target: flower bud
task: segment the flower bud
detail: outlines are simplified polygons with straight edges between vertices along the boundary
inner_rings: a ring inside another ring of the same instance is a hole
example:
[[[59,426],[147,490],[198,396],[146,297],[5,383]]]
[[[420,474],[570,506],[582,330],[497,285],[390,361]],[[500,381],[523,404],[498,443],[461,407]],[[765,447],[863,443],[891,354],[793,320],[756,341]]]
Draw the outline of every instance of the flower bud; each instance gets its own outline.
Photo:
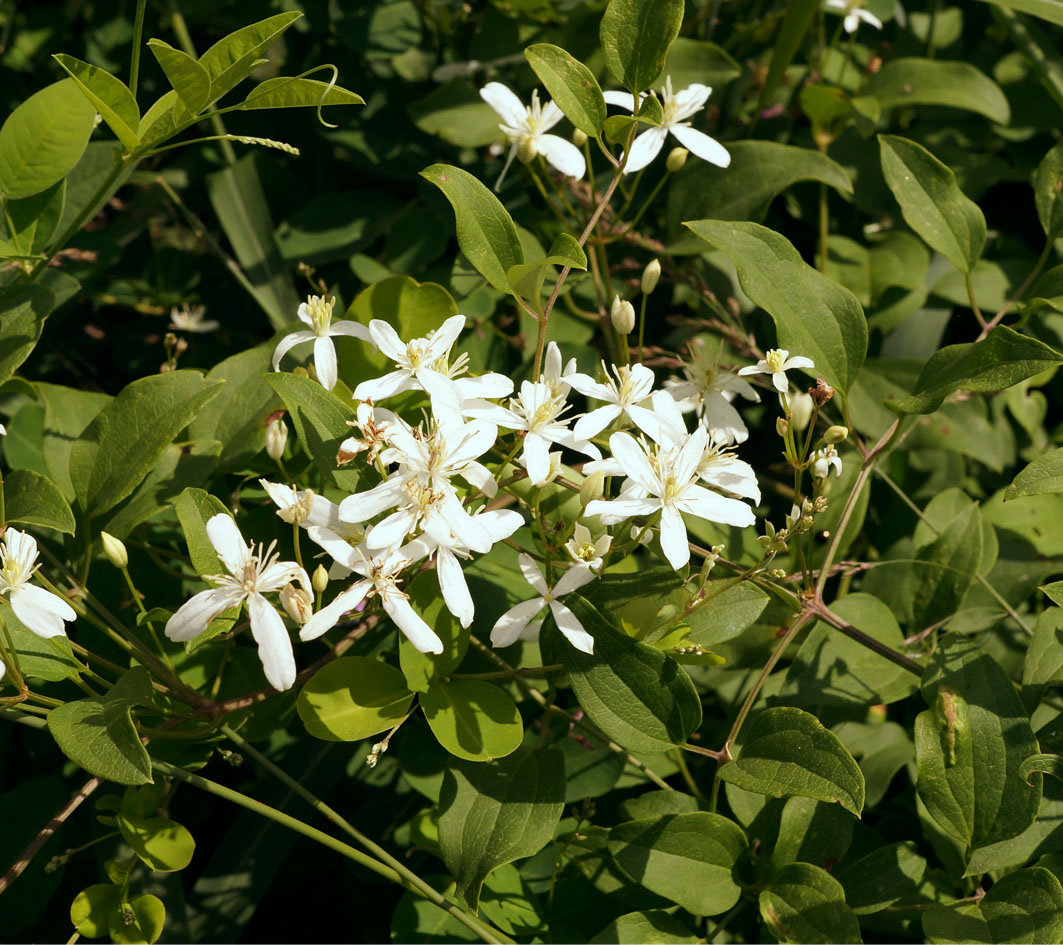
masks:
[[[592,501],[596,499],[601,499],[604,494],[604,474],[600,472],[595,472],[585,478],[580,487],[579,494],[581,503],[584,507]]]
[[[101,534],[101,539],[104,552],[107,558],[112,565],[119,569],[125,569],[128,564],[128,553],[125,545],[121,540],[104,531]]]
[[[309,594],[301,588],[296,587],[291,583],[287,583],[279,592],[280,601],[285,611],[293,621],[301,625],[306,623],[313,614],[313,606]]]
[[[848,428],[842,425],[831,425],[825,432],[823,436],[823,441],[828,444],[834,444],[844,441],[848,436],[849,432]]]
[[[635,325],[635,312],[631,303],[615,295],[610,314],[613,327],[620,334],[625,335],[630,333]]]
[[[647,295],[653,292],[657,286],[661,275],[661,265],[659,259],[654,259],[648,264],[644,270],[641,281],[641,287],[642,293]]]
[[[323,593],[327,586],[329,578],[327,569],[322,565],[319,564],[312,576],[311,581],[314,591],[319,594]]]
[[[778,417],[776,420],[776,429],[780,437],[786,438],[790,431],[791,425],[784,417]]]
[[[586,144],[588,137],[584,132],[577,128],[573,131],[572,140],[576,147],[582,148]]]
[[[795,392],[790,395],[790,402],[791,422],[794,429],[798,431],[804,431],[810,422],[814,407],[812,399],[807,393]]]
[[[527,164],[534,160],[538,152],[537,151],[535,145],[532,141],[526,139],[519,142],[517,153],[517,158],[522,164]]]
[[[265,439],[266,452],[271,459],[280,460],[283,455],[288,435],[288,428],[282,419],[278,418],[268,424],[266,428]]]
[[[689,153],[686,148],[677,147],[670,151],[666,160],[666,167],[669,172],[673,173],[678,172],[685,164]]]

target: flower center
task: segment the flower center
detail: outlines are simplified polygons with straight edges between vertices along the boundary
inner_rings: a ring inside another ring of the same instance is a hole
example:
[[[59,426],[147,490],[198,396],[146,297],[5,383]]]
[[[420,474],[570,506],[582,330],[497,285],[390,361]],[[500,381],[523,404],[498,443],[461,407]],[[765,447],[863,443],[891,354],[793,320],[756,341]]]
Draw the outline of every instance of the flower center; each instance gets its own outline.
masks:
[[[588,541],[576,549],[576,555],[580,560],[587,561],[593,560],[596,556],[596,550],[593,544]]]
[[[427,345],[427,339],[415,339],[407,343],[406,348],[406,358],[410,369],[415,370],[421,367],[421,363],[424,356],[424,351]]]
[[[14,588],[20,586],[30,575],[25,574],[21,561],[8,553],[7,548],[0,548],[0,579],[7,588]]]
[[[786,358],[785,354],[780,349],[771,349],[765,353],[765,362],[770,372],[774,374],[783,371]]]
[[[314,333],[319,337],[327,336],[332,318],[334,302],[332,298],[325,298],[317,296],[310,296],[306,304],[308,313],[312,322]]]

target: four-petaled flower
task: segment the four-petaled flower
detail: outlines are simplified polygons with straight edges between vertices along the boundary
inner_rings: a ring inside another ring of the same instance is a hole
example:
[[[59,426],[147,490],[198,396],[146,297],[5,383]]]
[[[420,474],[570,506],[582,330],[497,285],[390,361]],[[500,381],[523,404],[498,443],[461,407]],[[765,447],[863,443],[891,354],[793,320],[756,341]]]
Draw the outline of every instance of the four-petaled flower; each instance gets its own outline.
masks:
[[[577,522],[574,527],[573,535],[563,546],[575,565],[583,565],[589,567],[595,574],[600,574],[603,563],[603,556],[608,553],[613,538],[607,533],[602,534],[596,541],[592,539],[590,530],[581,523]]]
[[[721,167],[728,167],[731,156],[722,145],[710,136],[691,127],[689,119],[703,108],[711,93],[711,87],[696,83],[674,94],[669,76],[662,91],[662,120],[659,126],[649,127],[636,138],[624,166],[625,175],[645,168],[658,155],[669,132],[687,149],[699,158]],[[633,112],[634,99],[630,92],[609,91],[604,93],[605,101]]]
[[[280,615],[263,595],[280,590],[291,581],[296,581],[310,595],[312,590],[307,574],[295,561],[278,561],[273,551],[275,542],[266,547],[246,543],[234,520],[227,513],[217,513],[206,524],[207,536],[229,574],[207,575],[217,586],[198,593],[181,606],[166,624],[165,635],[174,642],[186,642],[202,634],[211,622],[224,611],[246,601],[252,634],[258,646],[258,653],[267,680],[275,688],[282,691],[291,688],[296,679],[296,668],[291,640]]]
[[[862,7],[867,0],[822,0],[821,9],[829,11],[844,14],[845,18],[843,24],[845,31],[850,34],[854,33],[858,28],[861,21],[867,23],[877,29],[881,30],[883,26],[882,21]]]
[[[788,393],[789,385],[785,372],[790,369],[801,368],[814,368],[814,362],[809,358],[802,356],[790,357],[788,349],[770,349],[765,353],[765,357],[754,365],[741,368],[737,374],[745,376],[756,374],[770,374],[775,388],[781,393]]]
[[[332,321],[334,299],[330,297],[309,296],[306,302],[300,304],[297,312],[298,318],[311,327],[311,331],[297,331],[283,337],[275,349],[272,361],[273,370],[277,371],[283,356],[294,346],[307,341],[314,341],[314,361],[319,381],[328,391],[334,388],[338,378],[338,369],[335,347],[331,337],[338,336],[354,337],[372,343],[369,330],[362,324],[349,320]]]
[[[552,588],[549,587],[534,561],[529,555],[522,553],[517,557],[522,574],[539,596],[519,604],[504,613],[496,622],[491,632],[490,639],[493,645],[499,647],[509,646],[520,638],[536,638],[542,622],[530,623],[544,607],[548,606],[560,631],[574,647],[588,654],[593,653],[594,641],[571,610],[558,599],[597,579],[594,573],[587,565],[576,565],[565,571]]]
[[[596,382],[589,375],[574,373],[567,376],[565,381],[584,396],[603,402],[602,406],[592,410],[577,420],[572,431],[576,440],[589,440],[625,413],[633,419],[638,416],[638,405],[650,396],[655,378],[652,371],[640,364],[616,366],[612,368],[616,380],[610,379],[604,361],[602,365],[605,383]]]
[[[811,466],[813,477],[824,480],[829,474],[832,467],[834,469],[836,478],[840,477],[842,472],[842,462],[835,447],[829,444],[815,452],[811,459]]]
[[[0,549],[0,597],[7,599],[19,621],[36,635],[45,638],[65,635],[64,622],[75,620],[77,615],[67,602],[52,592],[29,583],[31,578],[39,566],[36,562],[38,554],[37,543],[31,535],[9,527],[4,534],[4,545]]]

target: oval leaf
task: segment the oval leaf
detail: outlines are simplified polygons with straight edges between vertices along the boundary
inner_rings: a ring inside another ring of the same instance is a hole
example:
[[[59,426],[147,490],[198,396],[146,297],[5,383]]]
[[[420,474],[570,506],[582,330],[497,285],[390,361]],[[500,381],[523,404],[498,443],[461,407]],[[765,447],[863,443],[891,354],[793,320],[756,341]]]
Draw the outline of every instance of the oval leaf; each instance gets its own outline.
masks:
[[[77,86],[99,113],[127,150],[134,151],[139,141],[140,114],[136,102],[129,88],[118,78],[102,69],[64,54],[60,54],[53,57],[70,76]]]
[[[335,85],[330,87],[327,82],[298,77],[275,77],[261,83],[252,90],[241,105],[242,110],[300,107],[316,107],[330,105],[365,105],[364,99],[356,93]]]
[[[190,863],[195,851],[195,841],[192,835],[184,826],[168,818],[156,817],[147,818],[118,813],[115,817],[116,824],[126,842],[143,862],[155,871],[170,872],[183,869]]]
[[[519,746],[523,737],[523,725],[516,704],[503,690],[483,680],[457,679],[446,682],[434,683],[419,700],[431,729],[442,746],[455,756],[472,761],[484,761],[509,755]]]
[[[147,42],[173,88],[190,114],[195,116],[204,108],[210,98],[211,80],[206,68],[186,53],[173,47],[161,40],[153,38]],[[143,125],[148,126],[147,115]]]
[[[771,879],[768,886],[760,893],[759,902],[761,917],[780,941],[791,943],[857,943],[862,942],[857,918],[846,904],[844,890],[841,884],[822,868],[807,863],[791,863],[779,870]]]
[[[1038,457],[1022,470],[1005,490],[1002,501],[1007,501],[1018,497],[1050,493],[1063,492],[1063,449],[1055,449]]]
[[[636,94],[649,88],[651,82],[661,73],[669,48],[678,35],[684,12],[684,0],[610,0],[601,22],[600,41],[606,65],[615,80]]]
[[[345,657],[329,663],[311,677],[299,694],[296,708],[310,735],[329,741],[357,741],[391,729],[406,716],[414,697],[407,687],[402,673],[393,667],[376,659],[360,657]]]
[[[862,96],[875,98],[883,109],[914,105],[934,105],[965,109],[976,112],[999,124],[1008,124],[1010,117],[1008,101],[1000,87],[983,73],[969,63],[913,58],[897,58],[888,62],[866,82],[860,92]]]
[[[13,469],[8,472],[3,481],[6,520],[10,523],[14,522],[37,527],[47,527],[70,535],[74,535],[75,521],[69,505],[59,488],[49,479],[28,469]]]
[[[606,115],[606,105],[601,88],[591,71],[562,48],[548,43],[539,43],[525,49],[525,57],[550,94],[554,102],[574,126],[592,138],[600,136]]]
[[[209,74],[211,81],[210,102],[215,101],[248,76],[258,63],[260,56],[298,19],[304,15],[300,12],[292,11],[275,15],[240,29],[223,38],[205,51],[198,61]]]

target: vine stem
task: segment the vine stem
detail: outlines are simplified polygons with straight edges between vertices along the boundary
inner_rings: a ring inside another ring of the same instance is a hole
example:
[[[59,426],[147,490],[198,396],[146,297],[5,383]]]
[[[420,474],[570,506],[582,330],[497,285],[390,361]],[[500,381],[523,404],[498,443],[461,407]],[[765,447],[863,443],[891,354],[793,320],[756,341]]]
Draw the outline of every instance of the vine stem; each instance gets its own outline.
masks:
[[[289,775],[227,725],[221,725],[220,731],[273,776],[283,783],[321,814],[367,849],[375,857],[374,862],[381,862],[397,875],[402,883],[411,887],[421,895],[433,902],[488,943],[499,944],[512,941],[499,931],[483,924],[449,902],[403,863],[358,830],[336,811],[307,789],[297,780]]]
[[[137,93],[140,56],[140,51],[147,0],[138,0],[135,15],[131,55],[130,78],[129,87],[134,99]]]

